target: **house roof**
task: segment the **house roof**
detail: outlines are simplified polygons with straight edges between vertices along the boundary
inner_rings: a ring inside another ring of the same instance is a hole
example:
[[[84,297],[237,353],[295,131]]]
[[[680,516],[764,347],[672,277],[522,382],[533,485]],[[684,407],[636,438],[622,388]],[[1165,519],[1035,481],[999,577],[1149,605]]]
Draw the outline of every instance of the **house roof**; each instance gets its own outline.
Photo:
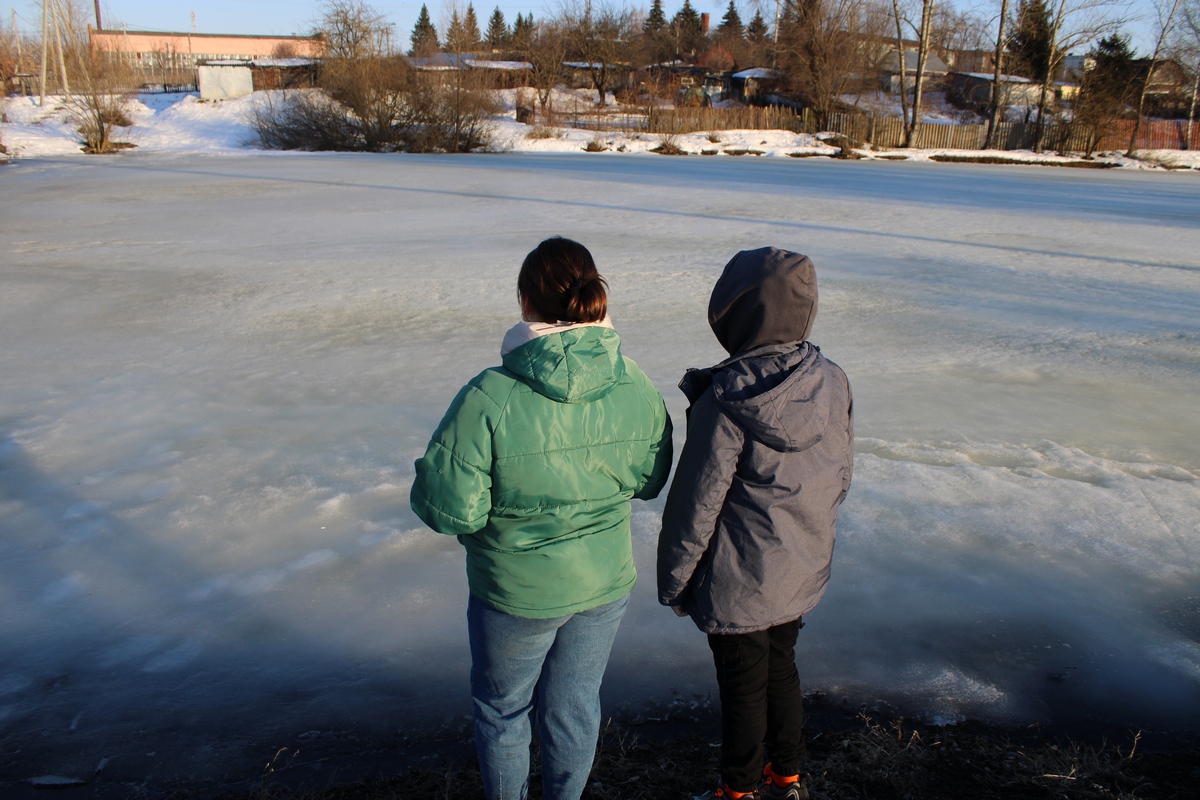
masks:
[[[259,59],[216,59],[205,61],[204,66],[241,66],[264,67],[287,68],[300,67],[314,65],[319,62],[313,59],[297,58],[263,58]]]
[[[731,77],[735,79],[769,79],[779,76],[780,72],[768,68],[757,67],[744,70],[734,73]]]
[[[1028,78],[1013,75],[1001,74],[1000,79],[1001,83],[1020,84],[1026,84],[1035,82]],[[953,72],[949,74],[960,75],[964,75],[976,79],[992,82],[994,75],[990,73]]]
[[[949,68],[941,58],[933,51],[926,54],[925,71],[930,72],[948,72]],[[915,73],[918,65],[918,54],[916,50],[912,50],[905,48],[904,53],[905,71]],[[899,62],[896,51],[892,50],[882,61],[880,67],[883,71],[895,73]]]
[[[472,68],[511,71],[529,70],[534,67],[531,63],[523,61],[509,61],[487,60],[467,58],[462,62],[467,66]]]

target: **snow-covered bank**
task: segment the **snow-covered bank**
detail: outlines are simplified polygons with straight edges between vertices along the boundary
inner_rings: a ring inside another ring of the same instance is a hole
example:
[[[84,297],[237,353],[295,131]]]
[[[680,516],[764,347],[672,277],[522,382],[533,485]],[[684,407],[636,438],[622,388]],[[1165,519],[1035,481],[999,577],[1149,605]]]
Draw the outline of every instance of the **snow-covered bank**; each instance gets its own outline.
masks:
[[[809,253],[821,274],[821,309],[813,337],[853,380],[860,442],[829,593],[801,635],[800,662],[805,686],[851,703],[885,701],[932,718],[1180,729],[1200,720],[1200,418],[1194,413],[1200,386],[1200,183],[1155,174],[778,158],[671,158],[576,154],[456,156],[313,154],[290,158],[237,147],[236,156],[177,153],[21,158],[0,175],[0,782],[93,771],[163,784],[186,775],[245,777],[283,747],[335,741],[396,742],[412,731],[459,724],[466,710],[465,580],[460,546],[421,527],[406,505],[413,463],[460,383],[497,358],[500,336],[516,315],[515,275],[522,256],[543,236],[561,232],[589,244],[611,285],[613,314],[626,350],[661,388],[682,436],[681,369],[720,359],[703,311],[715,276],[733,251],[770,243]],[[655,603],[652,557],[661,503],[636,503],[633,526],[640,580],[613,658],[605,699],[614,710],[712,692],[711,663],[702,634]]]
[[[270,92],[260,92],[240,99],[206,102],[193,95],[141,95],[129,105],[134,126],[119,131],[118,139],[134,144],[138,153],[196,153],[234,155],[261,152],[250,120],[255,107],[270,100]],[[515,90],[497,92],[503,113],[494,119],[495,148],[511,153],[577,153],[587,155],[642,154],[660,147],[664,137],[652,134],[605,132],[520,124],[515,119]],[[70,106],[63,98],[48,98],[46,109],[39,108],[35,97],[14,97],[0,100],[6,122],[0,124],[0,140],[14,159],[84,154]],[[830,137],[775,130],[732,130],[683,134],[670,138],[685,154],[703,156],[780,157],[842,156],[842,149],[823,140]],[[1080,159],[1026,151],[929,149],[923,150],[876,150],[867,148],[854,151],[854,155],[866,159],[929,161],[944,158],[994,160],[1017,163],[1070,164]],[[1097,154],[1094,162],[1128,170],[1200,169],[1200,151],[1143,151],[1137,160],[1116,152]],[[587,92],[556,92],[555,103],[559,109],[588,108],[591,102]],[[933,114],[931,121],[944,118]]]

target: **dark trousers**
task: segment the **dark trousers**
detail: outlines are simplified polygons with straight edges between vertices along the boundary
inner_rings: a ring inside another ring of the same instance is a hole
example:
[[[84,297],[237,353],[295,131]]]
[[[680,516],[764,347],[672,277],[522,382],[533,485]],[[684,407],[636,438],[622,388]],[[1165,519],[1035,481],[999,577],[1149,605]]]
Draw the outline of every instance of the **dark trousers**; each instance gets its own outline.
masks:
[[[758,788],[768,755],[777,775],[799,774],[804,751],[802,698],[794,652],[798,632],[803,623],[798,619],[763,631],[744,634],[708,635],[708,642],[714,656],[722,710],[721,776],[723,782],[736,791],[750,791]]]

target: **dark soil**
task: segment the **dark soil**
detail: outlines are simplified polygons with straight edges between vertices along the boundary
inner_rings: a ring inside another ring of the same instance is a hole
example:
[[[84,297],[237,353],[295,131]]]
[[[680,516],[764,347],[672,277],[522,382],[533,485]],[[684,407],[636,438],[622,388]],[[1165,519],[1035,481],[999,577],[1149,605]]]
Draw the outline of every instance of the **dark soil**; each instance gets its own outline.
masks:
[[[1200,740],[1130,732],[1125,741],[1083,745],[1039,728],[1007,729],[971,722],[950,726],[918,724],[905,719],[831,706],[818,697],[808,700],[806,781],[813,800],[1044,800],[1098,798],[1121,800],[1181,800],[1200,797]],[[585,800],[685,800],[714,787],[718,780],[719,722],[712,708],[670,710],[663,716],[607,724]],[[340,785],[301,786],[289,778],[286,767],[266,774],[255,786],[234,790],[173,793],[170,800],[370,800],[429,799],[478,800],[483,796],[478,770],[469,754],[469,732],[465,728],[451,748],[457,755],[429,758],[421,765],[397,764],[394,774]],[[540,797],[540,781],[535,769],[530,797]]]

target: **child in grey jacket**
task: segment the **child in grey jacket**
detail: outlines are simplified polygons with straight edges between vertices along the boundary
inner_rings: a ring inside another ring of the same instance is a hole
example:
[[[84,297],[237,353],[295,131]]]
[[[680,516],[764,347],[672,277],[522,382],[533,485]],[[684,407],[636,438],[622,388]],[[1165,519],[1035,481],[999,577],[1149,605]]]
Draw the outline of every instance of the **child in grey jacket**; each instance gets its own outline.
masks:
[[[689,369],[679,385],[689,400],[687,438],[666,503],[658,548],[659,602],[692,619],[707,636],[714,658],[722,708],[721,784],[713,797],[802,799],[808,796],[801,777],[803,707],[793,648],[804,616],[817,605],[828,584],[838,510],[850,486],[853,456],[852,394],[845,373],[808,340],[818,305],[815,268],[807,256],[772,248],[739,252],[726,266],[710,297],[709,326],[731,357],[709,369]]]

